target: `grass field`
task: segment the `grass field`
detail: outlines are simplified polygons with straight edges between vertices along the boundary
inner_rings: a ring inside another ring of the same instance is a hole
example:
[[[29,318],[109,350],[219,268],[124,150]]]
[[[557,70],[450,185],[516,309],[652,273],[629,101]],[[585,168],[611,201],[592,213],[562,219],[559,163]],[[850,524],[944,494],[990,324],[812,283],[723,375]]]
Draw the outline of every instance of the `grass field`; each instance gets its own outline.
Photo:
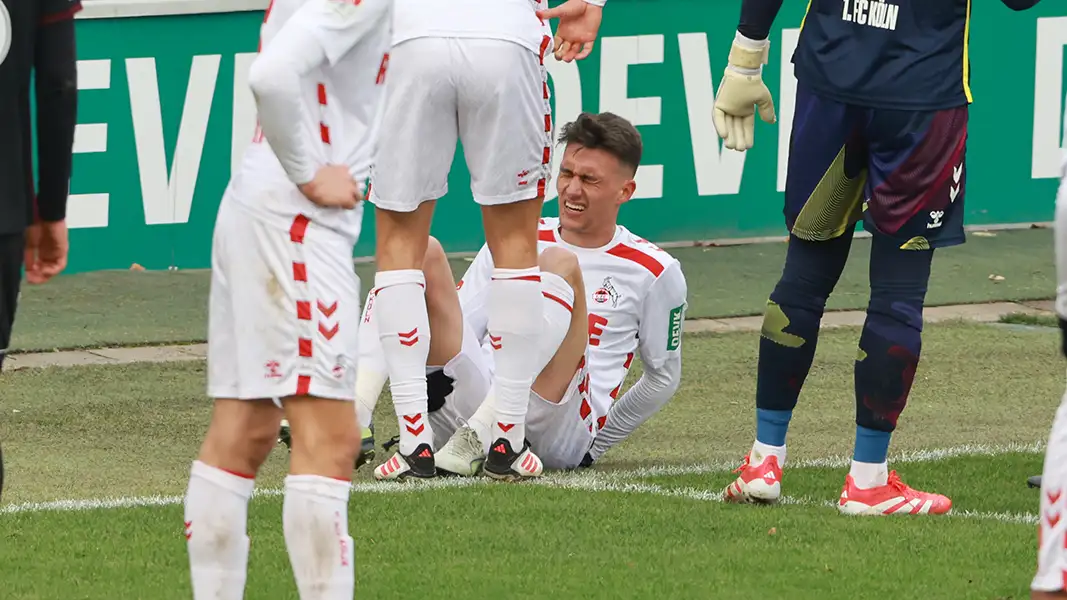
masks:
[[[1025,488],[1025,477],[1040,470],[1042,446],[1064,383],[1056,330],[1044,326],[956,324],[929,326],[915,390],[894,441],[895,465],[908,483],[952,496],[956,514],[939,518],[845,518],[832,507],[842,485],[853,434],[852,368],[858,331],[846,329],[825,332],[790,434],[790,461],[784,477],[785,504],[775,507],[729,506],[718,502],[718,491],[732,479],[730,472],[752,441],[756,345],[754,334],[694,335],[685,338],[684,387],[660,414],[588,471],[553,475],[531,485],[490,484],[483,480],[440,480],[431,484],[383,485],[370,482],[367,466],[357,474],[349,518],[356,545],[358,597],[441,598],[865,598],[887,595],[933,599],[1025,598],[1035,562],[1036,491]],[[0,510],[0,597],[5,599],[100,598],[190,598],[180,503],[188,471],[209,417],[200,362],[19,370],[0,379],[3,419],[0,426],[10,476]],[[287,462],[280,446],[267,464],[251,507],[249,599],[297,598],[282,541],[280,486]],[[380,441],[396,432],[389,402],[382,402],[376,418]]]

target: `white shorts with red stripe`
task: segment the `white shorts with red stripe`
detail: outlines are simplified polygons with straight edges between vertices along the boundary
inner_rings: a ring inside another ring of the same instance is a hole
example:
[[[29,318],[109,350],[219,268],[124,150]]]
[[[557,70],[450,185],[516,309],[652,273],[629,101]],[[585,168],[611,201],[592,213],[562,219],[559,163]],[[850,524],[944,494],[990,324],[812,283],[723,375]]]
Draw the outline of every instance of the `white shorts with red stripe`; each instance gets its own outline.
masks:
[[[379,208],[402,212],[414,211],[422,202],[443,197],[448,192],[448,179],[458,141],[462,142],[474,200],[483,205],[507,204],[543,196],[549,182],[553,132],[550,101],[544,57],[551,50],[552,38],[545,36],[539,56],[519,44],[501,40],[469,38],[417,38],[401,42],[391,50],[376,157],[369,200]]]
[[[1055,416],[1045,455],[1041,486],[1040,510],[1038,528],[1038,568],[1031,585],[1032,590],[1048,592],[1067,590],[1067,394],[1065,394]]]
[[[219,208],[213,238],[208,340],[208,394],[215,398],[256,399],[302,395],[354,401],[358,338],[360,283],[352,265],[352,242],[301,215],[294,218],[288,230],[261,218],[226,195]]]

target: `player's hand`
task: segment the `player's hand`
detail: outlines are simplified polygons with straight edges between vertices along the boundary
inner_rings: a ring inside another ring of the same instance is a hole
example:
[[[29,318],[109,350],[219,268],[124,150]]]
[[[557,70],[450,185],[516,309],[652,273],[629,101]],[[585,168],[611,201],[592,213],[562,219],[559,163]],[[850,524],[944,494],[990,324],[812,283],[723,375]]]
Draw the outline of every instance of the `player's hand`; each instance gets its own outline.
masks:
[[[750,149],[754,144],[754,117],[757,106],[761,120],[772,125],[776,120],[773,98],[762,79],[761,66],[766,63],[768,46],[758,50],[745,47],[735,41],[730,54],[729,64],[725,71],[716,95],[714,110],[714,124],[719,137],[723,139],[725,148],[740,151]]]
[[[69,250],[69,241],[67,224],[64,220],[53,222],[38,222],[30,226],[26,233],[24,260],[27,281],[31,284],[43,284],[63,271],[67,266]]]
[[[358,184],[351,175],[347,167],[339,165],[327,165],[319,169],[312,181],[298,186],[300,190],[310,201],[319,206],[329,208],[353,209],[364,198]]]
[[[602,7],[590,4],[584,0],[568,0],[554,8],[536,11],[537,16],[544,20],[558,19],[554,43],[554,55],[557,60],[568,62],[585,59],[592,51],[602,19]]]

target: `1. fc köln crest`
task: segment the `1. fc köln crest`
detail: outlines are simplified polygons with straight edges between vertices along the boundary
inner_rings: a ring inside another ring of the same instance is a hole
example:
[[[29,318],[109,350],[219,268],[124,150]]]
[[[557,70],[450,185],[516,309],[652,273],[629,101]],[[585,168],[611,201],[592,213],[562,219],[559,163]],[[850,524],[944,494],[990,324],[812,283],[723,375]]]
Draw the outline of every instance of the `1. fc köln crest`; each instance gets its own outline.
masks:
[[[617,307],[620,296],[613,285],[611,276],[606,276],[601,285],[593,294],[593,300],[599,304],[603,304],[610,301],[613,307]]]

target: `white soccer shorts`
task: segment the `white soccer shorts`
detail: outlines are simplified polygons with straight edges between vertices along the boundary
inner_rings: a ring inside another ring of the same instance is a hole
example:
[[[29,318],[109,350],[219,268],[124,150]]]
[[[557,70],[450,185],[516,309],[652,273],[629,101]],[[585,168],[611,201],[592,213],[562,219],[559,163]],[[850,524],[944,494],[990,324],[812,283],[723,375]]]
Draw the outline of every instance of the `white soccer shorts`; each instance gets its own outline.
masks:
[[[354,400],[358,338],[360,283],[352,264],[352,244],[305,218],[297,216],[288,230],[264,222],[236,202],[224,197],[218,213],[213,240],[208,339],[208,395],[215,398],[256,399],[302,395],[343,400]]]
[[[539,56],[516,43],[493,39],[417,38],[400,43],[391,50],[377,152],[369,200],[379,208],[401,212],[413,212],[422,202],[443,197],[448,192],[448,178],[458,141],[462,142],[474,200],[482,205],[507,204],[543,196],[550,177],[553,128],[546,70],[542,62],[553,41],[546,36]]]
[[[1067,394],[1065,394],[1056,413],[1045,454],[1041,488],[1040,510],[1038,528],[1038,568],[1031,585],[1032,590],[1050,592],[1064,590],[1067,583],[1067,511],[1067,446]]]

